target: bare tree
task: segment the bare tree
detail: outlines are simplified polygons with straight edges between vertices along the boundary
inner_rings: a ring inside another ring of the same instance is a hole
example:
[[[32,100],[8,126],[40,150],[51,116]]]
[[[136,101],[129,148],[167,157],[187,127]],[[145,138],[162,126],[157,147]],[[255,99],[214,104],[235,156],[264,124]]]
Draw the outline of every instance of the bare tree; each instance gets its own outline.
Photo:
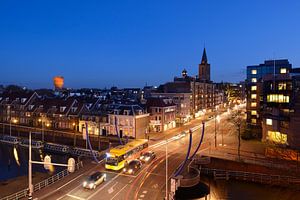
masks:
[[[242,111],[238,110],[236,111],[232,111],[232,112],[228,120],[228,121],[234,125],[238,133],[238,153],[237,151],[238,155],[238,159],[240,160],[240,156],[241,142],[241,130],[244,124],[243,114]]]

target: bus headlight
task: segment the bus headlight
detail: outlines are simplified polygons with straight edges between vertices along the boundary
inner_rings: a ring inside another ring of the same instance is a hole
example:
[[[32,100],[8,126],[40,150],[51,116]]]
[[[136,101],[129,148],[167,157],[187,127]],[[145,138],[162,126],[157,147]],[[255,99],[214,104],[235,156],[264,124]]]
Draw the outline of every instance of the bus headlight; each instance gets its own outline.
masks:
[[[129,173],[131,174],[133,171],[132,169],[129,169],[128,172]]]

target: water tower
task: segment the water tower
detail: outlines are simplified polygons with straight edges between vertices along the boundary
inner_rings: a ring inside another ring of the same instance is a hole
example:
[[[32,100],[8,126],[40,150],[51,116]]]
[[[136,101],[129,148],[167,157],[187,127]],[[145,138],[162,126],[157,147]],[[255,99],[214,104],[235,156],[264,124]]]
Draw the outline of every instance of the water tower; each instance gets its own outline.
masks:
[[[64,82],[64,77],[60,76],[55,76],[53,79],[54,86],[56,90],[61,90],[63,88]]]

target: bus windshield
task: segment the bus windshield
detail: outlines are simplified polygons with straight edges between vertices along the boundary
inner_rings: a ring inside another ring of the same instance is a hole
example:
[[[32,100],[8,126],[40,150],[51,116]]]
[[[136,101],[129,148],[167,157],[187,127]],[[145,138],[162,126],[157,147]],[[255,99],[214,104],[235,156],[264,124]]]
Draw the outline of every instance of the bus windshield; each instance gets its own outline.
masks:
[[[106,159],[106,164],[117,166],[118,164],[118,158],[116,157],[110,157]]]

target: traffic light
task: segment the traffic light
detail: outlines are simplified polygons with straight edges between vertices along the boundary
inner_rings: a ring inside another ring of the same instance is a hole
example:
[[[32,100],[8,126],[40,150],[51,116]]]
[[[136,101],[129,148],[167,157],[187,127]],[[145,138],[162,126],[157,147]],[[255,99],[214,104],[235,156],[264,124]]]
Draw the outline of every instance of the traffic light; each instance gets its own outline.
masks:
[[[75,159],[73,158],[69,158],[68,161],[68,172],[73,173],[75,170]]]
[[[47,154],[44,158],[44,167],[46,170],[50,170],[49,169],[51,165],[51,157],[48,155]]]

